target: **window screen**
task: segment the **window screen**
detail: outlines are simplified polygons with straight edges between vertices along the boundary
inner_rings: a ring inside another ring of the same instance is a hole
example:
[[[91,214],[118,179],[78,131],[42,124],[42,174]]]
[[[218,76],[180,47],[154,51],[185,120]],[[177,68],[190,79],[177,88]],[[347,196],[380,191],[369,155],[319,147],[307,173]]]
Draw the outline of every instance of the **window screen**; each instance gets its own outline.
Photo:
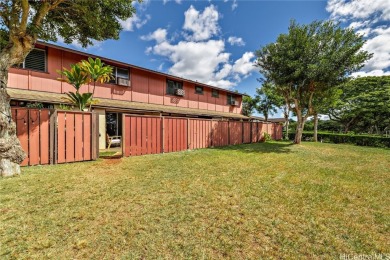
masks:
[[[175,89],[183,89],[183,86],[181,82],[179,82],[171,80],[167,80],[167,94],[169,94],[174,95],[175,93]]]
[[[203,87],[199,86],[195,86],[195,93],[199,94],[203,94]]]
[[[129,74],[127,69],[117,68],[117,73],[116,77],[124,78],[125,79],[129,79]]]
[[[235,97],[232,95],[227,95],[227,104],[229,104],[229,105],[233,102],[235,101]]]
[[[118,76],[120,78],[129,79],[129,71],[128,69],[120,68],[112,66],[111,66],[113,69],[112,73],[114,78],[110,79],[109,83],[117,84],[117,80]]]
[[[215,89],[212,89],[212,97],[214,97],[218,98],[219,96],[219,91]]]

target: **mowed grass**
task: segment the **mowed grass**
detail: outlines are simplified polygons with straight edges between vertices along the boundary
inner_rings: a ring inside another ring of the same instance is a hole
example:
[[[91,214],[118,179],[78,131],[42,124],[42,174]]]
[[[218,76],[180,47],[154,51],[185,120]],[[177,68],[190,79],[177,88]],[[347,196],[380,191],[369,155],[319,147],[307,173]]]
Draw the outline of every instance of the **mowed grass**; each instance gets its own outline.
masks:
[[[91,162],[24,168],[22,177],[0,179],[0,258],[114,259],[119,258],[125,259],[142,258],[178,259],[182,258],[205,259],[228,258],[234,259],[327,258],[337,258],[342,254],[388,254],[390,249],[390,150],[343,145],[306,143],[296,146],[281,142],[266,143],[235,146],[218,149],[207,149],[176,153]]]

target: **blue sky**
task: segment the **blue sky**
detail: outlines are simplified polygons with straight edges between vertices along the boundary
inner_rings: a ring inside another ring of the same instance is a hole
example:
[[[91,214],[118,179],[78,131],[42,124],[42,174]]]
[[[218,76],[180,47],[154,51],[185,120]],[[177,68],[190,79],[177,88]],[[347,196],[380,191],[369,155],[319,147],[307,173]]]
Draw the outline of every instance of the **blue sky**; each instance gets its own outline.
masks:
[[[151,69],[160,71],[217,86],[236,90],[253,95],[260,85],[257,80],[260,76],[259,72],[253,65],[255,58],[253,53],[262,46],[275,41],[279,34],[287,32],[290,20],[294,19],[301,23],[309,23],[316,20],[334,19],[346,27],[350,26],[366,36],[368,40],[365,48],[374,53],[374,57],[357,75],[389,75],[390,61],[390,0],[341,0],[273,1],[250,0],[246,1],[235,0],[205,1],[166,0],[162,1],[147,0],[140,4],[136,4],[137,14],[126,21],[121,21],[124,30],[120,33],[120,40],[116,41],[110,40],[102,42],[96,42],[94,46],[83,49],[76,42],[67,47],[83,50],[87,52]]]

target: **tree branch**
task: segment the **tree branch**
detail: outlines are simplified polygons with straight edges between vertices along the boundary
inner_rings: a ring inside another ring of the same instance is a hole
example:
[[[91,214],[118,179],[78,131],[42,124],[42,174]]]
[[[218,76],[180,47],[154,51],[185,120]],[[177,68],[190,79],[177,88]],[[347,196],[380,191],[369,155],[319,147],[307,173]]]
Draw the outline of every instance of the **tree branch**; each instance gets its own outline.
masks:
[[[28,0],[22,0],[21,6],[22,8],[22,14],[20,26],[20,31],[21,33],[26,31],[27,26],[28,22],[29,11],[30,7],[29,2]]]

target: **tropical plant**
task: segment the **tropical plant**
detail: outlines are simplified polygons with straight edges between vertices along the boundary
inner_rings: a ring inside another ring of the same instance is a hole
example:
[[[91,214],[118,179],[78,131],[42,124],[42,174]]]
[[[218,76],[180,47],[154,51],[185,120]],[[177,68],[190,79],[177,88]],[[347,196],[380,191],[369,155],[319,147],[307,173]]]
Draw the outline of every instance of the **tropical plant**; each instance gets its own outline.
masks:
[[[61,71],[56,72],[64,76],[58,80],[64,81],[68,83],[73,86],[76,90],[76,92],[71,92],[65,93],[67,96],[65,100],[73,104],[81,111],[83,111],[87,105],[92,104],[91,99],[92,93],[86,93],[80,94],[79,91],[81,86],[89,82],[89,76],[87,72],[83,68],[80,64],[72,64],[70,70],[65,68]]]
[[[84,93],[80,94],[79,92],[69,92],[64,94],[68,95],[66,96],[68,97],[64,99],[66,99],[71,103],[77,106],[77,107],[80,111],[84,111],[85,108],[93,102],[91,98],[92,97],[92,93]]]
[[[58,107],[58,109],[63,110],[69,110],[67,111],[72,110],[72,106],[65,104],[59,104]]]
[[[40,109],[44,108],[44,107],[43,103],[39,102],[28,102],[26,105],[27,108],[35,108]]]
[[[2,144],[0,152],[0,176],[11,176],[20,173],[20,164],[26,156],[16,135],[15,128],[15,123],[8,120],[11,116],[10,99],[7,93],[8,71],[12,66],[22,63],[26,57],[33,49],[38,39],[55,42],[59,37],[63,38],[65,43],[79,42],[84,47],[93,43],[93,40],[102,41],[108,39],[118,39],[121,28],[121,21],[132,17],[135,12],[133,0],[123,0],[109,1],[105,0],[83,1],[55,0],[38,1],[18,0],[0,0],[0,129],[0,143]]]
[[[56,72],[64,76],[66,78],[61,78],[58,80],[64,81],[68,83],[73,86],[76,90],[78,93],[82,85],[86,84],[89,80],[88,73],[87,74],[80,65],[81,64],[71,64],[70,66],[70,70],[69,70],[65,68],[64,67],[62,71],[58,71]]]
[[[103,83],[108,82],[112,79],[112,75],[113,69],[112,67],[104,64],[99,58],[93,59],[89,57],[87,62],[86,60],[81,60],[81,64],[82,70],[83,70],[87,73],[88,73],[89,78],[93,83],[93,89],[91,97],[92,100],[95,92],[96,82]],[[90,102],[89,110],[91,111],[92,102],[91,104]]]

